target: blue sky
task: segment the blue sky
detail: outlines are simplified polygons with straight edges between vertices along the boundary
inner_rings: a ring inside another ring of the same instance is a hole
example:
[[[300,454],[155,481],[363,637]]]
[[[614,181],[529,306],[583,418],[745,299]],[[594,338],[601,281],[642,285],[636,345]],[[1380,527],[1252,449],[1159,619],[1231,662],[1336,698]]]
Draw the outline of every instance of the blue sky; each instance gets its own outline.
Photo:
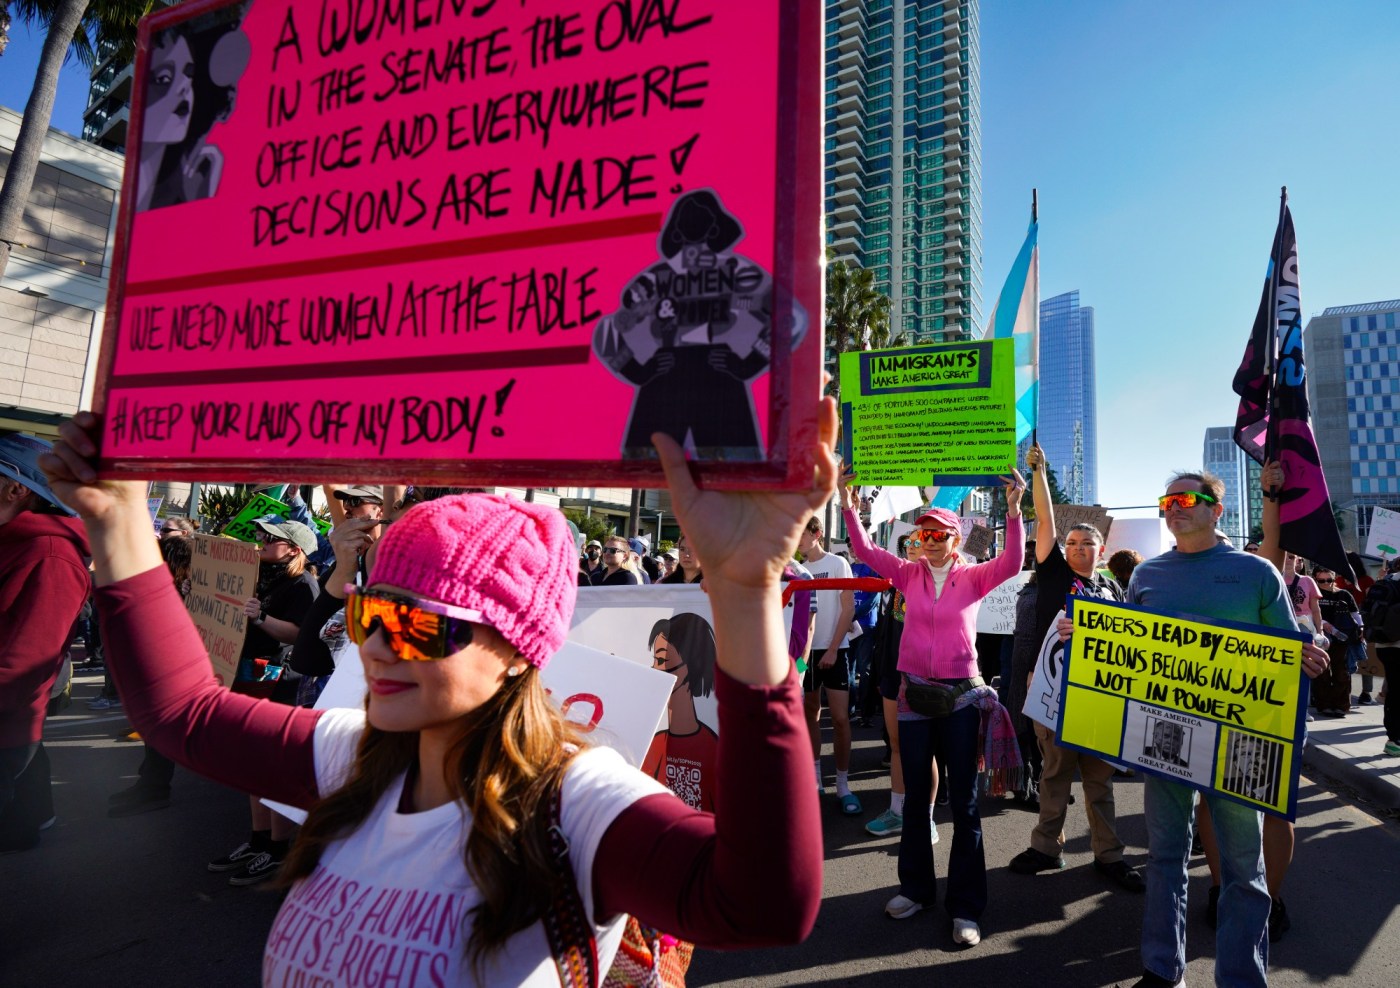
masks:
[[[1334,305],[1400,298],[1400,224],[1397,220],[1396,162],[1400,160],[1400,93],[1393,62],[1400,45],[1400,4],[1351,0],[1333,4],[1291,2],[1041,3],[983,0],[982,9],[984,288],[989,309],[1025,233],[1031,187],[1039,187],[1041,297],[1076,289],[1096,311],[1099,418],[1100,498],[1106,506],[1149,503],[1170,471],[1199,465],[1205,427],[1233,424],[1237,399],[1229,388],[1258,304],[1278,212],[1280,186],[1287,185],[1298,237],[1304,317]]]
[[[1199,465],[1204,428],[1233,423],[1236,400],[1229,387],[1256,309],[1277,217],[1279,186],[1287,184],[1298,234],[1303,310],[1311,315],[1328,306],[1400,297],[1400,205],[1395,178],[1400,152],[1400,92],[1393,65],[1400,46],[1400,4],[1385,0],[1348,0],[1326,5],[1295,0],[1179,0],[1174,3],[982,1],[984,295],[988,311],[1025,233],[1032,186],[1040,190],[1042,298],[1078,288],[1083,303],[1096,308],[1101,501],[1110,506],[1147,503],[1170,471]],[[33,75],[40,39],[16,23],[9,50],[0,60],[0,104],[22,109]],[[77,134],[86,93],[86,73],[70,62],[61,85],[53,125]]]

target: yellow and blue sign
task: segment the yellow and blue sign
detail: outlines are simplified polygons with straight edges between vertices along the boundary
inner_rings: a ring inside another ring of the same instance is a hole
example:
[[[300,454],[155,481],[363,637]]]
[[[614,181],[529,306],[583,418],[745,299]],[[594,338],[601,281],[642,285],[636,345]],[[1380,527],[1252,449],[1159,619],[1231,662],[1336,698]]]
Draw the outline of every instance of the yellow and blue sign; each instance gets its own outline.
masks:
[[[1289,819],[1294,819],[1308,692],[1301,665],[1301,648],[1310,635],[1261,626],[1155,611],[1133,605],[1071,596],[1066,607],[1074,629],[1066,648],[1058,731],[1059,743]]]

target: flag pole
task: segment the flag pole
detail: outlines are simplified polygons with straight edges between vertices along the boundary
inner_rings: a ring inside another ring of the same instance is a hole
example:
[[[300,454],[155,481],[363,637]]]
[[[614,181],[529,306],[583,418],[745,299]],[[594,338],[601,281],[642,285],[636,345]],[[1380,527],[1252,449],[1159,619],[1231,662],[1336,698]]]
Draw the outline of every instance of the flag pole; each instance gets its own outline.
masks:
[[[1277,408],[1278,396],[1275,379],[1278,343],[1277,330],[1277,298],[1280,273],[1277,266],[1282,260],[1280,253],[1283,223],[1287,208],[1287,188],[1282,186],[1280,206],[1275,238],[1271,252],[1271,268],[1269,282],[1268,344],[1264,354],[1264,369],[1268,399],[1266,406],[1270,411],[1265,438],[1265,464],[1272,462],[1277,454]],[[1271,499],[1276,498],[1278,491],[1273,491]]]
[[[1265,361],[1264,370],[1268,399],[1266,404],[1269,414],[1266,427],[1264,456],[1265,464],[1273,462],[1277,455],[1278,437],[1279,401],[1275,378],[1278,345],[1277,330],[1277,298],[1280,273],[1277,266],[1283,260],[1280,256],[1281,248],[1282,228],[1287,209],[1287,187],[1282,185],[1279,216],[1271,258],[1271,272],[1269,282],[1269,295],[1270,301],[1268,343],[1264,355]],[[1281,493],[1281,487],[1275,487],[1264,492],[1270,501],[1277,501]]]
[[[1038,324],[1039,316],[1039,283],[1037,277],[1035,307],[1036,331],[1034,335],[1036,346],[1038,352],[1039,340]],[[1038,224],[1038,188],[1032,187],[1032,224]],[[1039,394],[1037,386],[1036,396],[1036,423],[1032,431],[1032,445],[1038,444],[1038,410]],[[1038,386],[1038,372],[1039,364],[1037,351],[1034,365],[1037,372],[1037,384]]]

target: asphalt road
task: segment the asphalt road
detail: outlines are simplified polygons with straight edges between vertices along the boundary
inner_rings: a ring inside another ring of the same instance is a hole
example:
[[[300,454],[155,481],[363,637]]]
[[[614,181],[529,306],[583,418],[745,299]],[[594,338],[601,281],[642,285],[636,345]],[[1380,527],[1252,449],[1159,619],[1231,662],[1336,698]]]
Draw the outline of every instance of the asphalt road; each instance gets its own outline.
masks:
[[[278,906],[278,894],[232,888],[204,865],[245,839],[247,822],[246,798],[178,769],[170,808],[122,820],[106,818],[106,796],[134,781],[141,745],[114,739],[125,719],[111,713],[90,714],[80,701],[96,694],[101,678],[85,676],[78,680],[75,705],[47,726],[59,821],[36,850],[0,858],[0,986],[246,986],[258,984],[263,941]],[[858,731],[853,783],[867,805],[863,819],[843,818],[829,795],[825,809],[826,868],[824,904],[812,937],[799,947],[738,953],[698,952],[689,980],[691,986],[855,985],[888,988],[899,985],[1003,986],[1008,984],[1097,986],[1129,984],[1137,978],[1141,897],[1114,890],[1092,869],[1082,806],[1071,807],[1065,872],[1026,877],[1008,873],[1004,863],[1024,847],[1034,817],[1009,801],[986,800],[983,807],[992,904],[983,922],[984,941],[972,950],[952,946],[948,918],[934,909],[902,923],[885,919],[882,905],[894,891],[896,838],[872,839],[862,825],[888,805],[878,739],[873,731]],[[1285,890],[1295,927],[1272,952],[1272,985],[1400,986],[1400,825],[1380,821],[1307,779],[1302,788],[1297,860]],[[1208,878],[1200,860],[1192,872],[1189,983],[1211,984],[1213,939],[1200,917]],[[1140,781],[1120,780],[1117,791],[1120,828],[1135,863],[1144,857]],[[943,842],[934,850],[940,875],[944,873],[950,833],[945,817]]]

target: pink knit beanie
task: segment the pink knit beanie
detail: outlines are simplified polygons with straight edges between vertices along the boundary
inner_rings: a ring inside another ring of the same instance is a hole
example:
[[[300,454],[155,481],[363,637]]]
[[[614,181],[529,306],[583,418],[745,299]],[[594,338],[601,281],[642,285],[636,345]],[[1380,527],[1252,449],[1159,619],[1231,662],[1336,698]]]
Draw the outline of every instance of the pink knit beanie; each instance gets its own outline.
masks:
[[[576,601],[578,557],[567,523],[557,509],[487,494],[467,494],[445,497],[417,505],[388,527],[377,552],[369,582],[390,584],[433,599],[482,612],[484,622],[499,631],[531,664],[542,669],[566,639]]]

